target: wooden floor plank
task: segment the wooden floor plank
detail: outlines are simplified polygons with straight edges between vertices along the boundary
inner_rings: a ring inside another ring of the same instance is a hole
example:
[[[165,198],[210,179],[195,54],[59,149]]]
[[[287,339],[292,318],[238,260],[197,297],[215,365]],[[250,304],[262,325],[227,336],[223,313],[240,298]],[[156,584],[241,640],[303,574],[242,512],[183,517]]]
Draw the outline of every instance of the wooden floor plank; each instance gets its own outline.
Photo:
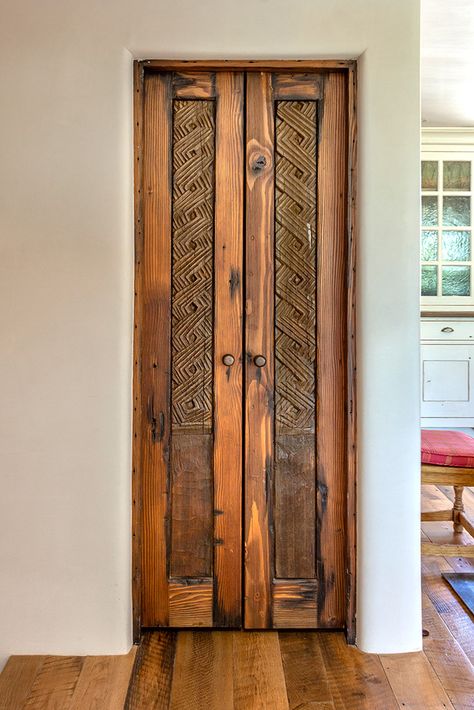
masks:
[[[9,710],[23,707],[35,679],[46,657],[44,656],[14,656],[8,660],[0,676],[0,710]]]
[[[243,632],[234,632],[233,637],[234,706],[235,710],[262,710],[266,708],[273,710],[288,710],[289,706],[287,696],[278,636],[277,632]]]
[[[422,558],[423,588],[433,604],[437,612],[461,647],[472,664],[474,660],[474,623],[466,608],[453,592],[441,576],[441,571],[451,571],[451,566],[444,558],[427,556]]]
[[[178,636],[171,692],[170,710],[187,710],[191,708],[204,708],[208,710],[233,710],[233,637],[231,632],[221,631],[181,631]]]
[[[474,567],[474,560],[463,557],[444,557],[422,556],[422,573],[423,587],[438,613],[472,664],[474,660],[474,625],[472,617],[465,606],[457,597],[442,578],[441,573],[445,571],[472,571]],[[469,536],[465,533],[455,535],[452,526],[448,523],[423,523],[422,528],[424,539],[439,543],[446,543],[460,540],[464,545],[470,541]],[[449,496],[451,489],[448,487],[422,486],[422,508],[426,510],[439,510],[450,506],[451,500],[446,497],[444,490]],[[472,493],[470,489],[465,489],[465,494]]]
[[[317,638],[317,634],[313,632],[279,632],[279,640],[288,700],[290,710],[311,708],[334,707],[324,664]]]
[[[474,708],[474,667],[460,645],[453,637],[448,627],[444,622],[428,595],[423,593],[423,627],[427,630],[429,635],[424,638],[424,652],[452,703],[455,708]]]
[[[133,647],[129,654],[120,656],[92,656],[85,659],[71,702],[71,707],[75,710],[116,710],[123,707],[125,702],[133,668],[137,647]]]
[[[72,698],[84,663],[84,658],[76,656],[47,656],[35,678],[23,708],[30,710],[70,710]]]
[[[176,642],[176,632],[172,631],[145,632],[137,657],[125,706],[127,710],[162,710],[169,707]]]
[[[392,689],[400,706],[406,710],[443,710],[453,708],[451,703],[437,676],[424,653],[406,653],[404,654],[382,655],[380,659]]]
[[[465,606],[441,577],[441,572],[450,571],[450,564],[442,558],[425,557],[422,562],[423,568],[423,588],[431,600],[440,616],[448,627],[454,637],[458,641],[471,662],[474,662],[474,623],[472,617]]]
[[[379,659],[376,655],[363,653],[354,647],[348,646],[342,633],[331,632],[317,635],[317,639],[325,666],[333,703],[336,710],[398,710],[398,706]]]

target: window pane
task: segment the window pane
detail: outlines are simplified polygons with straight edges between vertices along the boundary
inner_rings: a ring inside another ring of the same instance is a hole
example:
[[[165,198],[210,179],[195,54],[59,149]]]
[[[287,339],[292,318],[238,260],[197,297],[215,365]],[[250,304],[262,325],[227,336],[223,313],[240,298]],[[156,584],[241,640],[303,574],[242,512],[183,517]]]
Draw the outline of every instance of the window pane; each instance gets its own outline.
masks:
[[[471,166],[470,161],[445,161],[443,164],[443,184],[444,190],[469,191],[471,183]]]
[[[431,190],[438,190],[438,161],[422,161],[422,190],[430,191]]]
[[[449,261],[470,261],[471,245],[470,232],[466,231],[443,231],[442,238],[442,259]]]
[[[437,296],[437,283],[438,279],[437,275],[438,267],[436,266],[422,266],[421,271],[421,296]]]
[[[471,197],[443,197],[443,226],[470,226],[470,205]]]
[[[470,296],[470,266],[442,266],[442,296]]]
[[[423,196],[422,199],[422,226],[436,226],[438,223],[438,197]],[[451,227],[451,224],[447,225]]]
[[[421,257],[422,261],[436,261],[438,257],[438,231],[422,231],[421,246]]]

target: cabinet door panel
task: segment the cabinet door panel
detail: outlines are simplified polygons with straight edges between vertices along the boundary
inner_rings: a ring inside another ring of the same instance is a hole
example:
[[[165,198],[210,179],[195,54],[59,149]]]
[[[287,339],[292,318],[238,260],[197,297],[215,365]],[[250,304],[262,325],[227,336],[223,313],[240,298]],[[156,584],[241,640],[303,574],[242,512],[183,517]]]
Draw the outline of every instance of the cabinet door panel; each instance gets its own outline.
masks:
[[[421,411],[422,417],[439,418],[454,417],[452,418],[472,417],[474,412],[474,395],[472,371],[472,366],[474,354],[474,345],[450,344],[425,344],[421,346],[422,364],[422,402]]]

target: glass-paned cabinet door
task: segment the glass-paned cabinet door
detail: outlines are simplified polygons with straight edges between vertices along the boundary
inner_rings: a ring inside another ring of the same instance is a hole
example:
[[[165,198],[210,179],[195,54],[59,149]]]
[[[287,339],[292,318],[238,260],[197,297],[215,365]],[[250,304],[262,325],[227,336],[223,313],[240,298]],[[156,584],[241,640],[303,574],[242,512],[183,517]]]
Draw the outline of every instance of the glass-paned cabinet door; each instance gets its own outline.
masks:
[[[474,302],[473,246],[472,241],[473,186],[473,159],[456,159],[450,156],[429,156],[421,162],[421,185],[422,189],[421,222],[421,291],[422,303],[435,305],[442,304],[460,304]]]

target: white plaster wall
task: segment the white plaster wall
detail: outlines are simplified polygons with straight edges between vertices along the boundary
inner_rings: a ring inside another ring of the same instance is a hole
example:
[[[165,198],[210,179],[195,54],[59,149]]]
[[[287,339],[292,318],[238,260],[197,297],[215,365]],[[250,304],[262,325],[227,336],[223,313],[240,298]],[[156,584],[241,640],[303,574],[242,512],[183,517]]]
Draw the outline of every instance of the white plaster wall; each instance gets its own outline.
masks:
[[[0,30],[0,201],[1,276],[0,423],[0,658],[12,653],[121,653],[130,647],[130,412],[132,312],[132,59],[152,57],[201,58],[351,58],[360,56],[360,117],[359,380],[359,546],[358,643],[363,650],[385,652],[415,650],[420,647],[418,416],[418,285],[419,9],[416,0],[200,0],[101,0],[25,0],[21,3],[3,3]]]

